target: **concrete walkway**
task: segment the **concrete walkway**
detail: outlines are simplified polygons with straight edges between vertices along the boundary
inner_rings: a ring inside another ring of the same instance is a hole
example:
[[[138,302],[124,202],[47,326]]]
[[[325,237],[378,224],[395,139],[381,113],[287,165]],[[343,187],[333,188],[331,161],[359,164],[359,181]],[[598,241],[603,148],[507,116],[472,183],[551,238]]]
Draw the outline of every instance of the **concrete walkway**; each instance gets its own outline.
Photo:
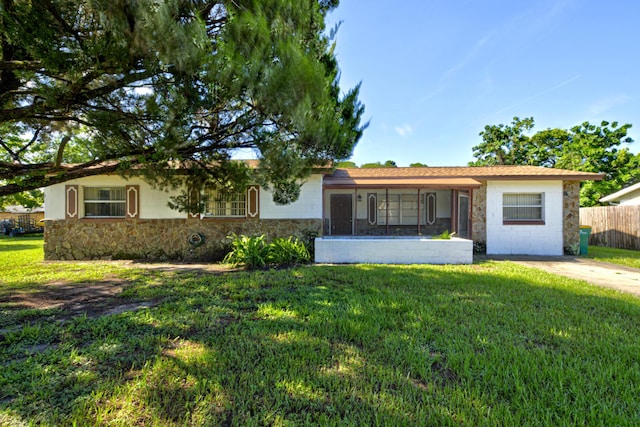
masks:
[[[540,256],[485,256],[485,259],[504,260],[511,261],[529,267],[537,268],[552,273],[576,279],[583,280],[598,286],[606,287],[633,294],[640,297],[640,269],[631,268],[609,263],[601,262],[586,258],[571,256],[544,257]]]

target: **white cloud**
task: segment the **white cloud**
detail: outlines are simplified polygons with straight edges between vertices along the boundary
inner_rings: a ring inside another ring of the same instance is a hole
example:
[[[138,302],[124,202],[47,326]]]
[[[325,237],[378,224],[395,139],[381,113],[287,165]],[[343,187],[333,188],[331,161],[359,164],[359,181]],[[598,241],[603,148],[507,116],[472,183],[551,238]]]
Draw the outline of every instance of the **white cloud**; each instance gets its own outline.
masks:
[[[413,129],[410,125],[406,124],[403,125],[395,128],[396,133],[400,136],[403,137],[413,134]]]

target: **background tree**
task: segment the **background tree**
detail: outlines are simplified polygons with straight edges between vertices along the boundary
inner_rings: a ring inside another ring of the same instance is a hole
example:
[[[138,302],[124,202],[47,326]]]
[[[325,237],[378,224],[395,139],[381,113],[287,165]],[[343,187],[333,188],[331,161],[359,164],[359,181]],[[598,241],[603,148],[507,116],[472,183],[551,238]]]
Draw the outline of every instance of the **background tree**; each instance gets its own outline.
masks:
[[[391,160],[388,160],[383,163],[379,162],[381,161],[376,162],[366,163],[360,165],[360,168],[393,168],[397,167],[397,165],[395,161]]]
[[[338,5],[338,0],[217,0],[139,0],[135,2],[86,0],[44,0],[40,1],[0,0],[0,197],[81,177],[115,171],[136,171],[161,186],[174,185],[181,179],[173,166],[178,163],[192,167],[193,183],[208,180],[223,184],[249,175],[229,160],[238,148],[250,148],[258,154],[262,167],[253,178],[273,188],[279,202],[292,201],[299,191],[297,180],[307,175],[313,165],[349,157],[365,126],[360,125],[363,109],[358,100],[358,87],[341,94],[331,35],[325,33],[325,16]]]
[[[38,207],[42,206],[44,202],[44,195],[42,191],[38,189],[27,191],[14,194],[0,198],[0,210],[4,209],[9,206],[22,206],[29,210]]]
[[[511,125],[487,125],[480,134],[482,138],[482,143],[477,146],[473,147],[473,155],[477,160],[469,164],[478,166],[531,164],[528,157],[529,153],[527,146],[530,138],[524,134],[533,128],[534,122],[533,118],[527,118],[521,119],[515,116]]]
[[[533,128],[533,117],[521,120],[515,116],[511,126],[498,125],[485,126],[485,130],[480,133],[484,141],[473,148],[476,161],[469,163],[473,166],[498,165],[532,165],[591,172],[604,173],[603,181],[589,181],[582,184],[580,200],[582,206],[591,206],[599,204],[599,198],[640,181],[640,155],[634,155],[622,144],[631,144],[634,140],[627,135],[630,124],[620,125],[616,122],[602,121],[599,126],[586,122],[568,130],[558,129],[549,129],[538,132],[530,136],[525,134]]]
[[[339,162],[338,162],[334,165],[338,168],[358,168],[358,167],[355,162],[349,161],[341,161]]]
[[[416,163],[410,163],[409,167],[413,168],[416,167],[428,167],[428,165],[424,163],[418,162],[414,162]]]

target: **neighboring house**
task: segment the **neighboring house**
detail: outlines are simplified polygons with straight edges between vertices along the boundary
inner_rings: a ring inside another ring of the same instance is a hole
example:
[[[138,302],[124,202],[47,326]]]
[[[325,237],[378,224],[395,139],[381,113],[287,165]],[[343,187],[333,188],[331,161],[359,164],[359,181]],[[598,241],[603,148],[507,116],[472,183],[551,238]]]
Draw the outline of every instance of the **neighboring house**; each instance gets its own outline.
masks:
[[[615,205],[640,205],[640,183],[638,183],[622,189],[618,191],[600,199],[600,202],[607,203]]]
[[[38,207],[31,209],[26,208],[22,206],[12,205],[10,206],[5,206],[5,208],[0,211],[0,220],[9,219],[14,219],[20,216],[26,215],[32,218],[36,221],[44,219],[44,214],[45,210],[44,207]]]
[[[454,167],[339,169],[330,174],[318,172],[310,176],[302,187],[300,198],[290,205],[280,206],[273,203],[270,191],[253,185],[240,194],[218,194],[203,188],[201,194],[208,202],[204,214],[181,213],[168,208],[167,203],[172,193],[155,189],[138,178],[125,179],[117,175],[88,177],[49,187],[45,191],[47,226],[45,230],[45,258],[50,259],[135,258],[162,259],[214,259],[222,256],[229,233],[265,234],[269,237],[295,235],[305,238],[321,235],[329,240],[338,236],[354,236],[346,261],[358,260],[355,248],[367,244],[355,240],[378,240],[392,236],[397,240],[414,236],[433,236],[447,230],[462,238],[471,239],[490,254],[562,255],[565,250],[579,244],[579,181],[602,179],[600,174],[526,166],[498,166],[494,167]]]

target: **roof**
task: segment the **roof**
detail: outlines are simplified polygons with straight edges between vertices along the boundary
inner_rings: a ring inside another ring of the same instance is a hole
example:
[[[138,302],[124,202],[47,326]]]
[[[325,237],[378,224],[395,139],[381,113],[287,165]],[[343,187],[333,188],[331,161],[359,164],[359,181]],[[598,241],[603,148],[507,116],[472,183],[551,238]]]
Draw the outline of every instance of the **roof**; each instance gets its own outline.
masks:
[[[630,193],[640,190],[640,183],[638,183],[622,189],[616,192],[604,197],[600,199],[600,202],[613,202],[618,201],[623,198],[623,196],[627,195]]]
[[[407,187],[426,186],[430,188],[479,188],[482,183],[472,178],[464,177],[432,177],[428,176],[418,177],[396,177],[392,178],[386,177],[369,177],[351,178],[347,177],[336,178],[335,174],[325,177],[324,184],[325,188],[347,187],[356,186],[362,188],[397,187]]]
[[[338,169],[332,174],[326,176],[324,182],[326,187],[365,186],[426,186],[454,188],[458,187],[471,188],[480,186],[482,181],[495,180],[570,180],[574,181],[593,180],[602,180],[602,174],[532,166],[487,166],[485,167],[430,167],[408,168],[358,168]]]

